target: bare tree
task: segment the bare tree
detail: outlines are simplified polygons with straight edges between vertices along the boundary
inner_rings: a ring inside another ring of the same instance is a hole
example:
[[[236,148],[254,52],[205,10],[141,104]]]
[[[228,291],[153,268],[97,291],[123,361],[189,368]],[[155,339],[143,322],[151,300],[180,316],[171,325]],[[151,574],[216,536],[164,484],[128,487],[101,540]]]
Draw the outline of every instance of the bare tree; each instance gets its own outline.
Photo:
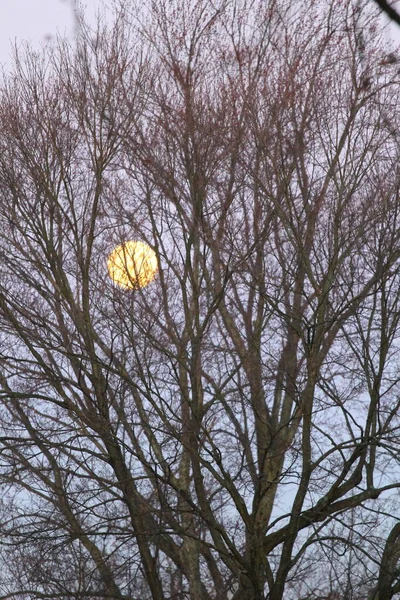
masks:
[[[94,32],[82,22],[73,45],[63,41],[41,54],[17,55],[13,72],[3,77],[0,96],[0,268],[1,464],[1,598],[253,600],[309,597],[358,597],[378,589],[381,600],[398,592],[397,530],[389,519],[398,506],[399,472],[399,342],[400,224],[398,120],[400,107],[398,71],[395,64],[383,64],[379,25],[374,16],[365,16],[366,51],[359,60],[357,6],[351,2],[275,2],[163,0],[143,9],[132,5],[118,9],[113,27],[100,24]],[[117,286],[108,275],[107,259],[114,248],[130,239],[148,244],[157,255],[158,275],[147,285]]]
[[[389,17],[389,19],[396,23],[398,25],[400,25],[400,15],[399,13],[394,6],[393,3],[388,2],[388,0],[374,0],[375,3],[382,11],[385,14]]]

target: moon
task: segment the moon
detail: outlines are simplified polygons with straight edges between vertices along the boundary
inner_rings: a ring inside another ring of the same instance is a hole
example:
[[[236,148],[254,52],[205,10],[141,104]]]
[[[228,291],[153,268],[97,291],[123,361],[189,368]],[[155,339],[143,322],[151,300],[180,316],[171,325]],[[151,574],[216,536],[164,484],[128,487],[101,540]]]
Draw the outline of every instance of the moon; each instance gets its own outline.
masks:
[[[155,252],[144,242],[131,240],[117,246],[110,254],[107,261],[108,274],[113,281],[119,286],[124,289],[136,289],[145,287],[154,280],[158,270],[158,264]]]

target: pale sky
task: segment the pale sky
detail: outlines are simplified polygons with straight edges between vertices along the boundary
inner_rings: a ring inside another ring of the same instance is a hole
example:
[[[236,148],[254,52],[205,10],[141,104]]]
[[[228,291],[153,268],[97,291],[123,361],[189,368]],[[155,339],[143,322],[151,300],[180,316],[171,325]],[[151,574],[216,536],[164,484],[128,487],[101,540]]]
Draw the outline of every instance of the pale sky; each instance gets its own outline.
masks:
[[[0,0],[0,63],[5,64],[10,63],[11,46],[15,41],[20,42],[27,39],[35,46],[42,44],[50,37],[56,35],[58,31],[62,35],[73,35],[74,26],[72,6],[75,0]],[[85,0],[81,3],[87,7],[89,15],[94,15],[97,9],[103,5],[102,0]]]
[[[38,46],[46,41],[46,38],[53,36],[58,32],[62,35],[73,35],[74,28],[73,13],[72,9],[76,1],[86,7],[89,17],[93,17],[98,9],[105,5],[106,0],[0,0],[0,63],[5,64],[10,63],[10,52],[11,44],[25,40],[29,40],[34,46]],[[400,27],[392,25],[387,35],[399,44],[400,38]]]

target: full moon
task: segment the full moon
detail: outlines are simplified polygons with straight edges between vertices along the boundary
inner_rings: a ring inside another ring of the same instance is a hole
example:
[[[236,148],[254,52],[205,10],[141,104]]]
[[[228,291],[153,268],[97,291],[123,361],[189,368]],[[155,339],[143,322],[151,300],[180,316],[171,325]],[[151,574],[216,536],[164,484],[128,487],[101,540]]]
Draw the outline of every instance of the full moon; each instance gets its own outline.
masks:
[[[133,289],[142,288],[148,285],[155,277],[158,270],[158,263],[155,253],[148,244],[140,241],[128,241],[117,246],[110,254],[107,263],[108,273],[110,277],[116,284],[125,289]]]

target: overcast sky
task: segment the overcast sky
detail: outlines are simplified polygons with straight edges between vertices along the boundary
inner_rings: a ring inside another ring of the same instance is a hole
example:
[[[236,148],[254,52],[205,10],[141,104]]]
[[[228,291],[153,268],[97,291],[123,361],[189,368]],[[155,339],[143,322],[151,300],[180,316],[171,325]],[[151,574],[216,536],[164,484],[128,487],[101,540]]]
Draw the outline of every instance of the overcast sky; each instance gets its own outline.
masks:
[[[10,64],[11,45],[15,42],[19,43],[27,39],[35,46],[45,43],[46,39],[57,34],[57,30],[60,34],[72,35],[74,28],[73,13],[72,8],[76,0],[0,0],[0,64]],[[93,17],[97,9],[104,5],[107,0],[82,0],[81,4],[85,5],[89,17]],[[398,26],[392,25],[391,33],[387,32],[388,37],[400,43],[400,30]]]
[[[47,37],[56,35],[57,31],[61,34],[73,35],[73,21],[72,10],[73,0],[0,0],[0,63],[5,64],[10,63],[10,48],[15,41],[20,42],[27,39],[34,45],[39,45],[45,42]],[[84,0],[83,4],[87,6],[89,15],[94,15],[97,8],[101,7],[103,0]]]

